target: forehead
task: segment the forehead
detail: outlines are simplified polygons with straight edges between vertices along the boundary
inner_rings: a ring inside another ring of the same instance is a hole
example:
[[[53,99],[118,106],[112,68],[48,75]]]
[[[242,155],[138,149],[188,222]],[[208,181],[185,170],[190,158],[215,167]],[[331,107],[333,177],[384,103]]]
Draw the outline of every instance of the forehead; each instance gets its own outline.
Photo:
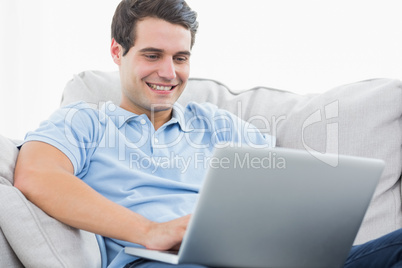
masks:
[[[191,47],[191,32],[183,26],[177,24],[173,24],[161,19],[149,17],[137,22],[136,29],[136,34],[134,47],[141,49],[147,47],[151,47],[173,52],[176,51],[190,51]]]

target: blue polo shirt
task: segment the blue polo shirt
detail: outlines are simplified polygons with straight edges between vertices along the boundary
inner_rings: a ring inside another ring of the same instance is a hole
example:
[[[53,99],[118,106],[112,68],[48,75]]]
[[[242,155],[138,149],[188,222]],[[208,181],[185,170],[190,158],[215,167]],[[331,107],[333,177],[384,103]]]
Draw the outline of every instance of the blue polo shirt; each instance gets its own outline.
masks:
[[[38,129],[27,134],[26,141],[41,141],[56,147],[69,158],[74,168],[74,174],[105,197],[155,222],[165,222],[192,213],[214,149],[218,146],[234,146],[243,145],[263,147],[274,147],[275,139],[271,136],[264,136],[254,126],[211,104],[198,104],[193,102],[184,107],[176,103],[173,107],[172,119],[156,130],[147,116],[134,114],[115,105],[111,102],[107,102],[99,110],[84,102],[78,102],[59,109],[46,121],[42,122]],[[108,267],[121,267],[136,258],[124,253],[124,246],[136,246],[127,242],[104,237]]]

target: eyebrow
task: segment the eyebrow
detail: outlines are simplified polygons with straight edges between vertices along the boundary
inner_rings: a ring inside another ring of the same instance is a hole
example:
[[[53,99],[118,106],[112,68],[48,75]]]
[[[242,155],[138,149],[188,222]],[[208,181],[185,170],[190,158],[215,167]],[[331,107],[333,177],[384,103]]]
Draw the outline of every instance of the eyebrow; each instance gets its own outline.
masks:
[[[164,51],[164,50],[156,48],[150,47],[146,47],[148,48],[144,48],[140,50],[139,51],[139,52],[144,53],[150,52],[159,53],[163,53]],[[174,54],[179,55],[186,55],[190,56],[191,54],[191,52],[189,51],[180,51]]]

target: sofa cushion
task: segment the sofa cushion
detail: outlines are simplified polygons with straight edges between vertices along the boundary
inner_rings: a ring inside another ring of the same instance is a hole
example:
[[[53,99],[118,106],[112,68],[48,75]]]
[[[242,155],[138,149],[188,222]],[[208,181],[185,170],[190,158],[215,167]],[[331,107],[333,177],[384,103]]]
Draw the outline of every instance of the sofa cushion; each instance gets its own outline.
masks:
[[[0,184],[11,186],[13,182],[13,175],[15,163],[16,158],[18,154],[18,150],[14,143],[10,140],[0,135],[0,146],[1,150],[0,157]],[[24,267],[17,257],[6,239],[2,229],[0,229],[0,250],[1,254],[0,263],[0,267]],[[5,218],[2,212],[0,212],[0,218]],[[0,189],[0,199],[4,194]],[[0,203],[3,203],[3,200],[0,200]]]
[[[226,109],[259,127],[261,131],[276,136],[278,146],[300,149],[318,153],[318,157],[322,154],[331,153],[360,156],[383,159],[387,164],[354,244],[362,243],[375,238],[402,227],[400,178],[401,174],[401,144],[402,85],[401,81],[393,79],[373,79],[340,86],[320,94],[300,95],[285,91],[263,87],[255,88],[238,93],[232,92],[221,83],[209,79],[189,79],[188,86],[178,101],[184,104],[190,101],[205,102],[211,102],[222,108]],[[117,72],[107,73],[96,71],[87,71],[75,76],[67,85],[64,91],[62,105],[79,100],[83,100],[96,105],[109,100],[119,105],[121,97],[119,76]],[[335,167],[337,163],[329,163]]]
[[[4,235],[1,229],[0,230],[0,250],[1,254],[0,263],[0,267],[5,267],[22,268],[24,267],[22,263],[21,263],[9,244]]]
[[[0,242],[1,256],[0,267],[45,267],[100,267],[101,263],[99,249],[96,240],[95,235],[69,227],[63,224],[46,214],[26,199],[18,189],[12,186],[15,163],[18,154],[18,150],[14,142],[0,135],[0,227],[1,231]]]
[[[89,233],[72,228],[50,217],[26,199],[17,188],[0,184],[0,190],[1,194],[0,201],[0,225],[5,237],[13,250],[25,267],[101,267],[99,252],[95,236]]]
[[[0,177],[6,179],[2,182],[10,185],[14,184],[13,183],[13,175],[15,166],[15,162],[17,158],[18,154],[18,150],[15,143],[11,140],[1,135],[0,136],[0,149],[1,147],[0,156]]]

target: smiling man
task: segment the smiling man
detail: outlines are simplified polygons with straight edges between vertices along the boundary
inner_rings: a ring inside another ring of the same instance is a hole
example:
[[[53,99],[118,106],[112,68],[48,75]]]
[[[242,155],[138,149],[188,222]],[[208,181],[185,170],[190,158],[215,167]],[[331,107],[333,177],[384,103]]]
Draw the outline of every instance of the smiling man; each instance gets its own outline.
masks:
[[[182,93],[185,87],[189,76],[190,68],[191,32],[183,26],[177,24],[173,24],[159,18],[147,17],[138,22],[135,30],[136,36],[135,45],[123,56],[125,49],[114,39],[112,40],[111,53],[114,61],[119,67],[122,86],[123,90],[122,100],[120,107],[137,114],[146,114],[150,119],[153,112],[153,124],[156,130],[170,119],[173,105]]]
[[[274,146],[274,139],[261,134],[258,130],[229,113],[209,104],[190,103],[184,108],[175,102],[184,90],[189,76],[191,51],[198,25],[195,12],[191,10],[183,0],[123,0],[116,9],[112,24],[111,56],[119,68],[122,88],[122,100],[119,106],[108,101],[99,111],[83,101],[59,109],[35,131],[28,133],[20,151],[15,170],[15,185],[31,201],[51,216],[71,226],[101,235],[105,240],[108,267],[169,267],[170,265],[138,259],[124,253],[124,246],[139,246],[160,250],[179,249],[206,172],[206,163],[217,146],[233,146],[238,143],[261,148]],[[402,267],[401,250],[402,231],[399,230],[384,237],[353,248],[344,267]]]
[[[51,216],[69,225],[101,235],[105,240],[108,267],[118,267],[144,265],[143,261],[124,253],[124,246],[140,246],[160,250],[177,249],[180,245],[207,169],[198,162],[200,154],[204,160],[210,158],[216,146],[229,146],[237,143],[272,147],[272,139],[261,134],[253,127],[233,115],[210,104],[189,103],[185,108],[175,102],[184,90],[189,76],[191,51],[198,25],[195,12],[191,10],[183,0],[123,0],[116,9],[112,24],[111,56],[119,68],[122,88],[122,99],[119,106],[109,102],[98,110],[92,108],[89,103],[79,102],[59,109],[35,131],[28,133],[20,151],[15,173],[15,185],[30,200]],[[245,129],[251,129],[247,136],[243,135]],[[162,162],[157,159],[170,160]]]

